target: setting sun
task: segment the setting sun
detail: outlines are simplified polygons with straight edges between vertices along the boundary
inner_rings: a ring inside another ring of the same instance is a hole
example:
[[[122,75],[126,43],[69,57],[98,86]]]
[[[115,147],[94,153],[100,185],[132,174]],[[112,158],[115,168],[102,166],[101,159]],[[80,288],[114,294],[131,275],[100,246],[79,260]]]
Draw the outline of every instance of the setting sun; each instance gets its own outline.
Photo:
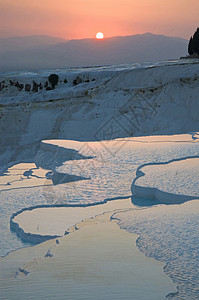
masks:
[[[104,38],[104,34],[102,32],[98,32],[96,35],[96,38],[99,39],[103,39]]]

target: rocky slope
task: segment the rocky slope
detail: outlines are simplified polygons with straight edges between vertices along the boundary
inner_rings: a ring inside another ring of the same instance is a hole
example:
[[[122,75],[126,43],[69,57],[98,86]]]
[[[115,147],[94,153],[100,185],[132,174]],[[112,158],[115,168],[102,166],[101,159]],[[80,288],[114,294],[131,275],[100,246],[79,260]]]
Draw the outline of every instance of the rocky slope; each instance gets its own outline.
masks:
[[[0,166],[12,161],[32,160],[42,139],[48,139],[102,140],[122,137],[161,134],[186,133],[199,130],[199,64],[191,61],[186,63],[182,61],[165,65],[137,68],[131,66],[127,67],[93,68],[89,69],[53,70],[59,77],[59,81],[56,87],[52,90],[48,78],[52,71],[48,71],[36,73],[5,73],[0,75],[0,93],[1,97],[0,108],[0,135],[1,139],[0,160]]]

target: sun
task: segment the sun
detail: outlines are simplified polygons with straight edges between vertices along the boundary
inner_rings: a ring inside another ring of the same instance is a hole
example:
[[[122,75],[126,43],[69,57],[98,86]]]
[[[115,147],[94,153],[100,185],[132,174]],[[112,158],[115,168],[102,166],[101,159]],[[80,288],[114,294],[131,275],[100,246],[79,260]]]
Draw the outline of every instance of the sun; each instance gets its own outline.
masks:
[[[99,39],[103,39],[104,38],[104,34],[102,32],[98,32],[96,35],[96,38]]]

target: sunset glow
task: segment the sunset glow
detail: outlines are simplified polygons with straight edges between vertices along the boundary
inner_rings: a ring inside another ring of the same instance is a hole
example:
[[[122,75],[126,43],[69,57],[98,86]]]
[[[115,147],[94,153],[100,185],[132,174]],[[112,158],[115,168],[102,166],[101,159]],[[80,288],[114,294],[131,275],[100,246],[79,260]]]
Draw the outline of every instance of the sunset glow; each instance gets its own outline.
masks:
[[[0,0],[1,5],[0,16],[0,36],[44,35],[60,37],[66,39],[72,39],[93,38],[99,30],[106,33],[106,37],[115,36],[121,36],[137,34],[148,32],[159,34],[189,38],[199,24],[198,23],[199,0],[169,0],[165,1],[153,0],[95,0],[87,0],[71,1],[59,0],[55,1],[43,0],[36,0],[32,1],[28,0],[12,0],[6,1]]]

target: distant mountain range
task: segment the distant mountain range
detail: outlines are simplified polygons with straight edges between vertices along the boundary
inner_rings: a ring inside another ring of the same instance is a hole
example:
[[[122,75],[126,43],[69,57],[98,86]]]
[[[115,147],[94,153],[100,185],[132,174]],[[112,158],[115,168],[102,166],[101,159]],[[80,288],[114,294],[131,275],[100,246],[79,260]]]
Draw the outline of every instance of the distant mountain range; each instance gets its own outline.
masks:
[[[57,44],[67,42],[67,40],[55,37],[39,35],[35,35],[31,36],[23,36],[7,38],[0,38],[0,54],[7,52],[14,51],[20,51],[33,49],[37,49],[49,47]]]
[[[8,38],[0,38],[0,71],[32,70],[54,68],[72,67],[93,66],[117,64],[125,64],[144,61],[153,61],[171,59],[176,59],[186,54],[188,41],[184,39],[149,33],[141,34],[127,36],[122,36],[107,38],[102,40],[92,39],[67,40],[46,36],[31,36]]]

